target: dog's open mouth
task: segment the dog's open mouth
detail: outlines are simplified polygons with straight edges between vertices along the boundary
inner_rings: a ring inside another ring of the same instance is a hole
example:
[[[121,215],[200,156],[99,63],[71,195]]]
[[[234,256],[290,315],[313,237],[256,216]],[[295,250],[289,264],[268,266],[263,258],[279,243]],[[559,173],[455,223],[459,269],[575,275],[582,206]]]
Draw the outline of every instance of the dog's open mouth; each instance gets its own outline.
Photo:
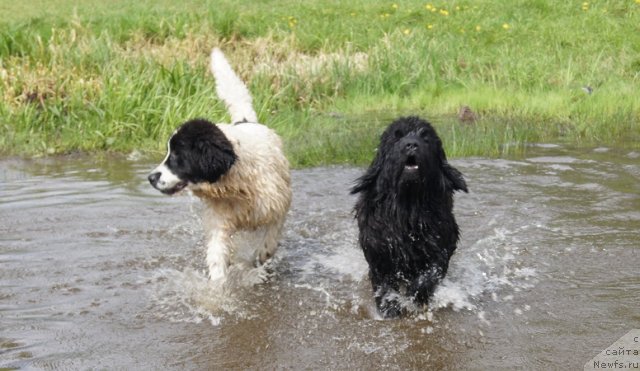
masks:
[[[165,194],[168,195],[172,195],[178,193],[184,189],[187,185],[188,183],[185,181],[181,181],[178,183],[173,187],[169,189],[161,189],[160,191]]]
[[[419,169],[419,166],[417,162],[416,156],[412,155],[411,155],[407,157],[407,160],[405,164],[405,170],[410,171],[415,171]]]

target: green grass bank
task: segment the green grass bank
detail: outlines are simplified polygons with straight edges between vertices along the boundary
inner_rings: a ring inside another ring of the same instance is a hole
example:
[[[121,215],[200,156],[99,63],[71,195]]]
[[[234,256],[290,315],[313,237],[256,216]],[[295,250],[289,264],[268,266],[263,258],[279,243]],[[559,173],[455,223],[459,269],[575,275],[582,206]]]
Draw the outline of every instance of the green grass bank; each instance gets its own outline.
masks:
[[[250,87],[260,119],[283,135],[291,161],[296,167],[336,163],[368,164],[380,132],[397,115],[419,114],[432,120],[442,137],[450,157],[475,155],[496,156],[519,150],[528,142],[567,142],[578,145],[612,145],[640,148],[640,0],[558,1],[549,0],[407,1],[194,1],[147,0],[134,2],[120,0],[106,1],[33,0],[28,2],[0,1],[0,154],[29,156],[84,151],[142,152],[152,155],[163,153],[167,136],[185,119],[201,116],[220,121],[227,118],[225,109],[215,96],[213,79],[208,72],[208,53],[213,46],[220,46]],[[460,106],[470,106],[478,118],[475,123],[460,123],[457,117]]]

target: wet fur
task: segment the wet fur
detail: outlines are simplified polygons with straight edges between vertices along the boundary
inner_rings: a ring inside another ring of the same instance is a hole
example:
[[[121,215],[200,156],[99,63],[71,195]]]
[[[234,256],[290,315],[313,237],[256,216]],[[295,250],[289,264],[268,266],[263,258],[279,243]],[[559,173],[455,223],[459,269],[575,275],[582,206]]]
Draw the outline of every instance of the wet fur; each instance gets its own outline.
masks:
[[[234,124],[215,124],[203,119],[190,120],[181,125],[169,140],[167,157],[149,176],[149,180],[154,187],[166,194],[173,194],[188,188],[206,204],[203,221],[207,239],[206,261],[211,280],[225,280],[235,251],[239,233],[249,232],[260,241],[255,248],[255,262],[260,265],[275,254],[281,232],[291,201],[291,193],[289,164],[283,152],[282,141],[274,131],[263,125],[255,122],[257,118],[252,106],[251,97],[244,84],[233,71],[221,51],[215,48],[212,54],[211,68],[216,78],[216,91],[229,110]]]
[[[359,229],[359,242],[370,268],[370,277],[377,307],[384,317],[394,317],[403,313],[404,307],[400,302],[398,295],[404,295],[417,304],[427,304],[437,285],[446,274],[449,262],[459,238],[459,231],[453,212],[453,192],[459,190],[467,192],[467,187],[462,174],[448,163],[440,139],[430,123],[417,117],[404,117],[393,122],[382,134],[376,156],[364,175],[360,177],[351,192],[359,195],[355,208],[356,217]]]

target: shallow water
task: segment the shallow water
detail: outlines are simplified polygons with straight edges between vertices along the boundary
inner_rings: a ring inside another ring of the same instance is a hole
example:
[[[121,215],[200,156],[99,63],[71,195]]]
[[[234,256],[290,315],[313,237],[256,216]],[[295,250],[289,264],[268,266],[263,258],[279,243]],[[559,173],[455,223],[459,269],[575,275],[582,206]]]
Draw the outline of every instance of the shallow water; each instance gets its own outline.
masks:
[[[351,211],[354,200],[346,191],[363,169],[337,167],[302,170],[293,172],[294,200],[279,253],[272,265],[274,275],[268,283],[252,287],[232,284],[223,291],[209,285],[204,272],[203,236],[198,213],[200,202],[187,195],[166,198],[147,185],[145,175],[155,164],[115,158],[70,157],[31,161],[0,160],[0,367],[50,369],[66,368],[153,369],[345,369],[399,369],[432,367],[446,369],[577,369],[632,328],[640,328],[640,153],[603,148],[579,150],[553,145],[531,147],[526,156],[512,160],[468,159],[452,162],[465,174],[471,193],[456,195],[456,214],[463,236],[444,282],[437,291],[428,311],[397,320],[380,320],[375,313],[365,262],[356,245],[357,232]]]

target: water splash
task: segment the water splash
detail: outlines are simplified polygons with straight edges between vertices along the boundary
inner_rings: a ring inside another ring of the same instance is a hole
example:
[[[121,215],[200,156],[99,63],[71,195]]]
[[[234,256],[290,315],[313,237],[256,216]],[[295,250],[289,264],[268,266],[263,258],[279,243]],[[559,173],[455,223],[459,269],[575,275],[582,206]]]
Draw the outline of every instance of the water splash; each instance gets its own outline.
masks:
[[[199,323],[207,321],[214,326],[219,326],[223,318],[229,317],[248,319],[255,315],[251,304],[246,301],[244,291],[270,278],[272,274],[271,263],[255,268],[247,268],[241,265],[234,265],[230,267],[227,279],[223,282],[210,280],[206,272],[188,268],[181,271],[173,269],[164,269],[156,271],[150,280],[153,284],[150,289],[150,296],[151,300],[150,311],[156,316],[174,322]]]
[[[489,235],[475,242],[470,246],[460,246],[451,262],[448,274],[436,290],[427,310],[433,312],[447,307],[457,311],[467,310],[477,312],[482,312],[482,298],[490,294],[497,302],[501,295],[506,296],[511,295],[520,290],[532,287],[535,283],[536,270],[530,267],[523,266],[518,256],[522,253],[518,236],[522,230],[518,229],[512,231],[502,228],[493,228]],[[355,314],[360,312],[369,301],[374,302],[367,276],[368,266],[360,250],[355,246],[347,246],[343,245],[310,254],[302,269],[303,273],[300,280],[306,284],[296,286],[324,292],[326,296],[325,307],[334,307],[343,303],[351,303],[352,307],[350,311]],[[419,315],[426,310],[415,305],[408,298],[399,298],[404,308]],[[318,281],[335,283],[329,286],[319,284]],[[345,285],[353,285],[351,290],[345,289]],[[372,318],[379,318],[374,309]],[[307,282],[316,282],[312,286]],[[390,295],[399,295],[397,292]]]
[[[467,248],[460,248],[451,261],[449,273],[437,289],[430,305],[431,309],[450,307],[454,310],[467,310],[474,311],[481,307],[480,299],[488,293],[497,299],[500,294],[507,295],[512,292],[531,287],[535,284],[534,279],[536,273],[533,268],[520,266],[519,256],[521,252],[520,245],[518,238],[519,230],[512,231],[502,228],[494,228],[492,234],[477,241]]]

